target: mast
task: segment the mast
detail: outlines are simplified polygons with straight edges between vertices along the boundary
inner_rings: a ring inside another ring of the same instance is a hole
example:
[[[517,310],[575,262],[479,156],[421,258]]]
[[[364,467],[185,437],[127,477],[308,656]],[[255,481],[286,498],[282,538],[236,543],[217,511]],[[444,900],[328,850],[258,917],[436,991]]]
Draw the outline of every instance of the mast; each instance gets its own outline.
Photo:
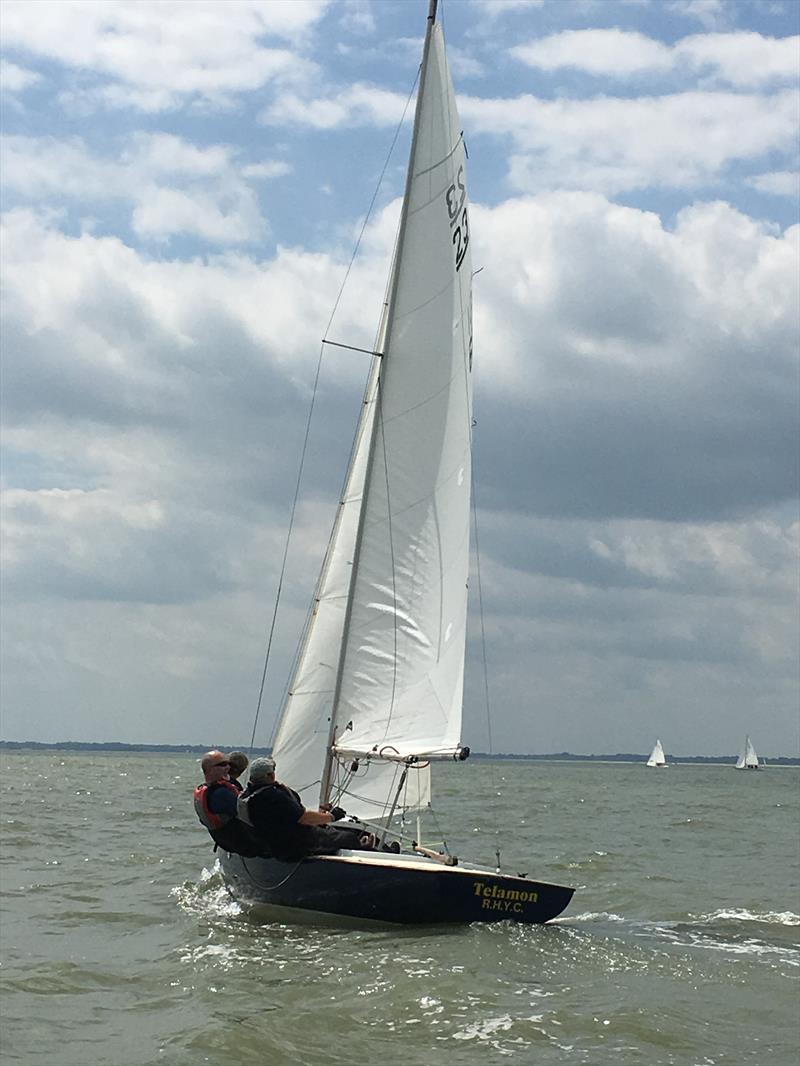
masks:
[[[378,369],[375,396],[376,408],[372,426],[359,519],[352,561],[347,604],[340,646],[336,680],[320,790],[320,804],[329,802],[333,771],[333,748],[336,738],[337,714],[341,693],[345,659],[345,651],[352,613],[353,594],[363,536],[370,473],[374,464],[377,437],[382,425],[381,404],[381,382],[385,360],[390,357],[390,350],[386,345],[396,304],[399,275],[398,265],[402,257],[407,223],[409,198],[413,175],[413,170],[428,63],[428,59],[438,0],[430,0],[421,66],[420,81],[415,109],[414,123],[399,226],[394,268],[384,322],[384,348]]]

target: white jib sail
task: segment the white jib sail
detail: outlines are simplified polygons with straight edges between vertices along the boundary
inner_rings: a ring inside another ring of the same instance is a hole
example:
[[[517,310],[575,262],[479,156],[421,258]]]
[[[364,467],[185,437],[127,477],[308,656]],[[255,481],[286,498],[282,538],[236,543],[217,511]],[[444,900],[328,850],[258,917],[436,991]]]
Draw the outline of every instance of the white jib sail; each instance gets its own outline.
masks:
[[[346,483],[315,594],[315,600],[282,713],[273,749],[278,777],[297,790],[306,806],[316,807],[319,801],[320,783],[330,731],[330,724],[354,548],[373,418],[377,367],[374,366],[366,391]]]
[[[315,593],[314,603],[283,709],[273,749],[279,777],[298,791],[305,806],[315,808],[320,801],[321,775],[328,743],[336,677],[340,654],[347,596],[360,509],[369,443],[374,416],[377,361],[373,367],[367,387],[345,487]],[[344,805],[350,814],[369,819],[379,819],[384,813],[397,768],[388,764],[363,767],[351,780],[345,793],[334,792],[334,799]],[[430,771],[420,768],[409,776],[399,809],[424,808],[430,801]]]
[[[661,741],[658,739],[646,764],[648,767],[666,766],[666,758]]]
[[[335,748],[340,755],[399,757],[456,752],[460,739],[467,605],[471,460],[471,267],[465,174],[465,151],[439,24],[433,25],[423,68],[408,181],[376,401],[371,455],[367,473],[335,717]]]

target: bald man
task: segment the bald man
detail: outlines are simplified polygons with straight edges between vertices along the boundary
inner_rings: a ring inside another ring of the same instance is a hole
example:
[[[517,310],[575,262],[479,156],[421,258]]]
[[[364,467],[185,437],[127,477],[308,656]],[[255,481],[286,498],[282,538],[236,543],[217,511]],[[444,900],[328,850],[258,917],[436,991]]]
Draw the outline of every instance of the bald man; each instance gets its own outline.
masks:
[[[204,774],[204,782],[194,789],[194,807],[200,821],[208,831],[217,846],[227,851],[249,856],[257,855],[260,849],[249,827],[237,818],[237,805],[239,790],[229,779],[230,762],[227,756],[217,749],[212,749],[204,755],[201,761],[201,768]]]

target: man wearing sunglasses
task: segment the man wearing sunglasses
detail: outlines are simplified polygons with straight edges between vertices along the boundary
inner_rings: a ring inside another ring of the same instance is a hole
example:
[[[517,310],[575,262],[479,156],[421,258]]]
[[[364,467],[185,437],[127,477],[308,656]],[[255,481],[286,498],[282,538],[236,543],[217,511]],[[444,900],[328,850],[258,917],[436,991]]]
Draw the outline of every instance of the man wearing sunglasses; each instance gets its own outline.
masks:
[[[252,856],[258,854],[259,849],[248,826],[236,817],[239,791],[229,778],[230,763],[228,757],[218,750],[214,749],[206,753],[201,760],[201,768],[204,774],[204,783],[194,789],[194,807],[200,822],[205,826],[217,845],[227,851]]]

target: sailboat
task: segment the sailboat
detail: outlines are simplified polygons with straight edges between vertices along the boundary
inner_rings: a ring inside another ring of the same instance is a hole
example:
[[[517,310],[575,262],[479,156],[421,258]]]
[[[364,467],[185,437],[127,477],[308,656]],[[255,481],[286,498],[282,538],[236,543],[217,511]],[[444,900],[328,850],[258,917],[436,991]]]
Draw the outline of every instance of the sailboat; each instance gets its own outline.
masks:
[[[646,766],[652,767],[667,768],[666,758],[661,741],[658,738],[654,747],[646,763]]]
[[[431,805],[431,763],[446,760],[464,763],[470,751],[460,740],[466,633],[471,479],[472,270],[465,151],[435,0],[430,0],[405,192],[384,310],[344,488],[272,748],[280,778],[298,791],[306,808],[333,803],[347,809],[349,822],[378,829],[381,842],[404,843],[400,852],[346,850],[289,863],[224,853],[219,860],[228,886],[242,900],[298,911],[394,923],[545,922],[564,911],[575,889],[528,878],[464,862],[421,841],[421,816]]]
[[[749,769],[756,770],[761,768],[758,757],[749,735],[746,735],[744,745],[742,751],[736,763],[735,768],[740,769]]]

